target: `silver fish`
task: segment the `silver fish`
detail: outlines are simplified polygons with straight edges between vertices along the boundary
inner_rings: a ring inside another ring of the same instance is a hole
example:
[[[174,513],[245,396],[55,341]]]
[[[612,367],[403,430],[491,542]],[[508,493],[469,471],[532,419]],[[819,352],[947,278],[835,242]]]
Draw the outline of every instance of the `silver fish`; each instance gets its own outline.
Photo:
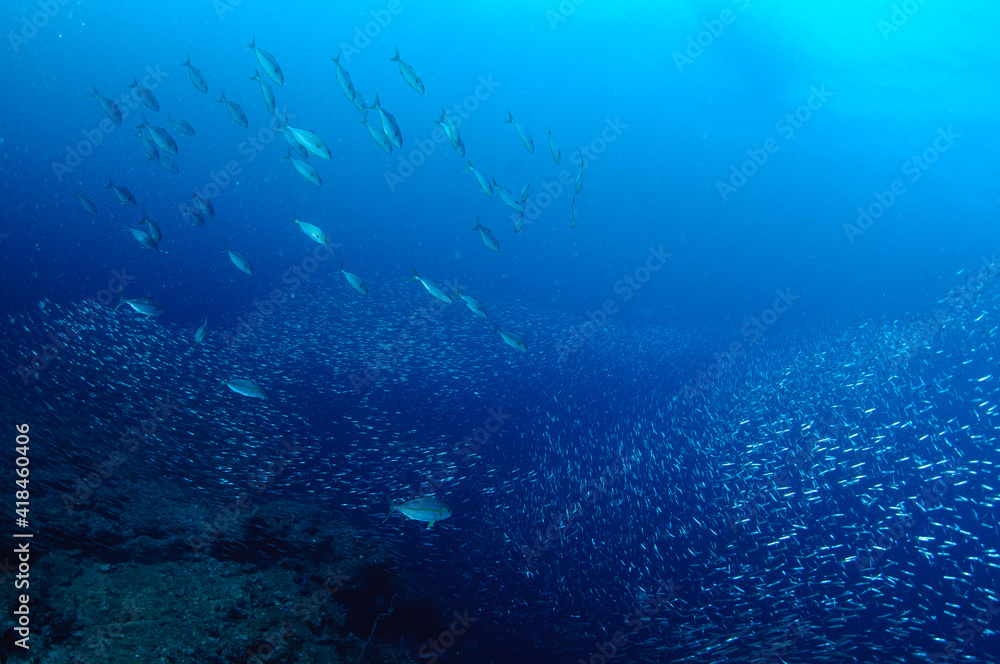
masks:
[[[283,84],[283,74],[281,69],[273,55],[255,46],[255,34],[251,43],[247,48],[253,50],[259,63],[267,75],[276,83],[281,87]]]
[[[143,127],[138,127],[134,135],[139,137],[141,141],[148,160],[156,160],[159,156],[159,150],[147,131],[145,131]]]
[[[527,352],[527,346],[518,336],[511,332],[502,330],[496,325],[493,333],[499,333],[504,342],[505,342],[512,347],[523,352]]]
[[[155,299],[150,296],[130,299],[122,297],[114,310],[116,310],[123,304],[130,306],[134,311],[145,316],[150,317],[158,316],[164,313],[164,309]]]
[[[276,108],[276,103],[273,91],[267,82],[260,78],[259,73],[255,68],[255,74],[250,80],[258,81],[266,108],[269,114],[274,115]]]
[[[403,514],[407,519],[428,522],[428,529],[436,522],[449,518],[452,513],[449,507],[439,499],[432,497],[420,497],[405,502],[397,506],[389,500],[389,512],[386,517],[386,522],[395,511]]]
[[[493,189],[490,183],[486,178],[485,174],[475,169],[471,163],[471,160],[467,160],[468,164],[468,168],[464,169],[463,172],[472,172],[476,178],[484,194],[489,197],[493,197]]]
[[[525,129],[513,119],[512,113],[508,110],[509,118],[504,122],[513,124],[518,133],[523,144],[527,151],[532,154],[534,153],[534,146],[533,141]]]
[[[227,100],[223,90],[221,96],[217,103],[224,103],[230,116],[235,123],[244,127],[248,127],[248,121],[245,114],[237,103]]]
[[[499,252],[500,248],[499,242],[490,229],[482,226],[479,217],[477,217],[477,226],[472,230],[479,231],[481,239],[486,246],[496,252]]]
[[[461,293],[459,288],[456,294],[457,296],[461,297],[471,311],[477,315],[484,318],[488,318],[488,315],[479,302],[474,298]]]
[[[182,134],[188,136],[195,136],[195,130],[190,124],[182,120],[173,120],[168,113],[168,123],[172,125]]]
[[[253,268],[248,258],[240,252],[229,249],[227,245],[222,251],[227,252],[233,264],[240,270],[251,276],[253,273]]]
[[[352,104],[356,104],[355,100],[357,96],[355,89],[348,73],[339,62],[341,55],[339,51],[337,56],[331,59],[336,63],[336,76],[339,86],[344,94]]]
[[[367,116],[360,122],[366,125],[372,138],[380,148],[388,154],[392,154],[392,144],[381,124],[368,122]]]
[[[571,205],[571,215],[572,213],[571,222],[571,229],[575,228],[577,224],[578,219],[577,218],[577,212],[575,206],[576,196],[574,195]]]
[[[452,303],[452,298],[441,286],[434,282],[421,278],[417,272],[416,268],[413,268],[414,276],[408,280],[408,282],[419,281],[427,291],[433,296],[439,300],[448,303]]]
[[[329,247],[329,242],[322,229],[312,224],[295,219],[293,219],[292,223],[296,223],[304,234],[319,244]]]
[[[207,218],[214,218],[214,207],[210,200],[206,197],[201,196],[196,187],[193,191],[191,199],[203,215]]]
[[[136,206],[136,200],[132,194],[127,188],[118,186],[114,184],[112,178],[109,177],[109,183],[105,185],[105,189],[112,188],[120,200],[122,204],[130,206]]]
[[[190,63],[190,55],[188,54],[186,59],[182,66],[186,66],[188,69],[189,76],[192,83],[200,92],[207,93],[208,87],[206,80],[200,71]]]
[[[234,392],[243,396],[264,399],[265,395],[262,389],[255,383],[249,380],[243,379],[232,379],[228,380],[223,380],[221,383]]]
[[[382,127],[387,137],[394,147],[401,148],[402,144],[402,139],[401,132],[393,116],[381,106],[378,94],[376,94],[375,102],[368,108],[373,108],[377,110],[379,114]]]
[[[159,104],[152,92],[148,89],[138,84],[136,77],[134,75],[132,83],[128,87],[135,89],[139,98],[142,102],[142,103],[155,112],[159,112]]]
[[[135,239],[139,242],[142,247],[155,251],[158,251],[158,245],[150,233],[137,228],[127,227],[125,228],[130,231]]]
[[[206,318],[202,325],[195,331],[194,340],[195,338],[195,344],[199,344],[203,342],[207,335],[207,329],[208,319]]]
[[[118,106],[115,101],[99,95],[97,88],[94,86],[93,92],[87,98],[97,98],[101,107],[110,119],[116,123],[121,124],[123,120],[122,114]]]
[[[81,204],[86,211],[91,214],[95,216],[97,215],[97,209],[94,203],[86,196],[79,192],[73,195],[80,200]]]
[[[343,269],[343,264],[341,264],[339,271],[343,274],[350,285],[361,294],[368,295],[368,288],[362,279],[353,273],[348,272]]]
[[[555,162],[558,165],[561,161],[561,152],[554,138],[553,138],[551,130],[548,131],[548,136],[550,151]]]
[[[154,242],[158,244],[162,238],[162,233],[158,223],[149,217],[148,216],[145,209],[143,209],[143,218],[139,223],[140,225],[145,224],[149,227],[149,234],[152,238]]]
[[[292,158],[289,150],[285,156],[281,158],[284,161],[290,161],[299,175],[308,181],[318,186],[322,185],[321,179],[317,171],[307,162]]]
[[[323,140],[315,133],[309,130],[284,125],[280,128],[290,133],[296,141],[304,147],[309,153],[314,154],[326,160],[330,160],[332,155],[330,149]]]
[[[493,188],[498,193],[505,204],[519,212],[524,212],[525,210],[524,206],[513,193],[499,187],[494,178],[493,181]]]
[[[149,124],[144,114],[142,116],[142,122],[137,128],[147,128],[153,141],[157,146],[170,154],[174,155],[178,154],[178,149],[176,143],[166,130],[162,128],[150,125]]]
[[[398,47],[396,47],[394,57],[390,58],[390,61],[394,61],[398,63],[400,72],[407,84],[420,94],[425,94],[425,86],[419,77],[410,65],[401,60],[399,53]]]
[[[575,194],[579,194],[582,188],[583,183],[584,165],[584,159],[585,158],[581,157],[581,163],[580,170],[575,183]]]
[[[172,160],[165,154],[160,154],[156,160],[161,167],[168,172],[173,173],[179,173],[179,168],[176,163]]]

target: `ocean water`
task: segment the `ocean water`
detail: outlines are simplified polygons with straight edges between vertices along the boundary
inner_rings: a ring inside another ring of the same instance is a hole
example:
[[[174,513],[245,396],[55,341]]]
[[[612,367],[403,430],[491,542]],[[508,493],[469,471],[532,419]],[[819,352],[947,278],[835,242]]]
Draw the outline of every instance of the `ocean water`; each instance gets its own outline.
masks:
[[[0,108],[3,408],[10,519],[2,656],[40,662],[778,662],[1000,662],[996,356],[1000,321],[996,230],[1000,16],[983,0],[847,0],[835,4],[781,0],[586,1],[265,3],[229,0],[119,6],[45,0],[4,4],[6,101]]]

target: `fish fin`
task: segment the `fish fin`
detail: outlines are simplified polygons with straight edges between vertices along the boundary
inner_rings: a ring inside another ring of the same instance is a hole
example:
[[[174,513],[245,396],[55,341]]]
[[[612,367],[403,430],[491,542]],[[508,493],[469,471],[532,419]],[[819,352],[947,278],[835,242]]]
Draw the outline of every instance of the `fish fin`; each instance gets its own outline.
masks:
[[[413,267],[414,277],[413,277],[408,280],[408,284],[410,282],[417,281],[420,279],[419,275],[415,267]]]
[[[219,100],[217,100],[217,103],[224,102],[226,101],[225,94],[224,96],[224,91],[219,91],[221,92],[221,96]]]
[[[113,188],[114,186],[112,178],[109,175],[109,183],[104,187],[105,189],[109,188]]]
[[[391,58],[390,57],[390,61],[395,61],[399,62],[400,58],[398,47],[395,47],[395,56]]]
[[[259,77],[259,73],[257,69],[255,67],[255,74],[254,76],[249,78],[249,80],[260,80]]]
[[[339,50],[337,56],[332,58],[331,58],[334,62],[339,64],[339,58],[340,58],[342,54],[342,50],[343,49]]]
[[[482,228],[480,219],[477,215],[477,226],[473,229],[472,230],[476,231]]]
[[[252,39],[251,44],[246,47],[246,48],[250,49],[254,49],[255,47],[255,33]]]
[[[391,498],[385,497],[389,505],[389,511],[385,518],[383,521],[384,524],[390,518],[397,508],[392,502]]]
[[[95,98],[99,96],[98,91],[96,87],[96,85],[93,86],[93,91],[90,95],[84,95],[89,98]]]
[[[509,118],[503,122],[507,123],[513,123],[513,119],[512,114],[509,110],[508,112]]]
[[[133,82],[126,87],[134,88],[137,88],[138,86],[137,80],[135,76],[133,76]]]
[[[429,521],[427,527],[428,529],[434,525],[434,521]]]
[[[286,148],[286,155],[280,159],[283,161],[290,160],[291,158],[290,148]]]

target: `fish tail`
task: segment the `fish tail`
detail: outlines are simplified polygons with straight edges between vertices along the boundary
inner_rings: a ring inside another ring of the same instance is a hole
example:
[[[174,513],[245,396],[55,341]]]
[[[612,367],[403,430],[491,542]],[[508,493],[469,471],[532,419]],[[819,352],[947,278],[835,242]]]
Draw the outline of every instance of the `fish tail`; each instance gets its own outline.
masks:
[[[286,155],[281,158],[282,161],[290,160],[291,158],[290,148],[286,149]]]
[[[251,42],[246,48],[250,49],[254,49],[255,47],[255,33],[254,35]]]
[[[389,510],[383,522],[384,524],[389,519],[396,510],[396,506],[392,502],[391,497],[390,499],[387,495],[386,499],[389,506]]]
[[[419,280],[419,275],[415,267],[413,267],[414,277],[413,277],[408,280],[408,284],[410,282]]]
[[[96,85],[93,86],[93,92],[90,94],[85,97],[91,98],[95,98],[99,96],[98,91],[96,87]]]
[[[249,78],[249,80],[260,80],[259,77],[259,73],[257,69],[255,69],[255,73],[254,76]]]
[[[136,76],[133,76],[133,82],[126,87],[134,88],[138,87]]]
[[[398,47],[395,47],[395,56],[391,58],[390,57],[390,61],[399,61],[400,57]]]
[[[509,117],[506,121],[505,119],[505,123],[513,123],[513,119],[512,114],[509,110],[508,113]]]
[[[498,333],[500,331],[498,325],[496,324],[494,324],[494,331],[490,334],[494,333]]]
[[[219,91],[221,92],[221,96],[219,100],[217,100],[217,103],[224,102],[226,101],[225,94],[224,96],[224,91]]]
[[[337,56],[332,58],[331,58],[334,62],[339,64],[339,58],[340,58],[342,54],[342,50],[343,49],[339,50]]]
[[[109,181],[107,185],[105,185],[105,189],[114,187],[113,180],[109,175]]]
[[[187,54],[186,59],[182,64],[181,62],[181,66],[190,66],[190,54]]]
[[[479,217],[477,215],[477,226],[472,230],[476,231],[483,227],[481,227],[481,221]]]

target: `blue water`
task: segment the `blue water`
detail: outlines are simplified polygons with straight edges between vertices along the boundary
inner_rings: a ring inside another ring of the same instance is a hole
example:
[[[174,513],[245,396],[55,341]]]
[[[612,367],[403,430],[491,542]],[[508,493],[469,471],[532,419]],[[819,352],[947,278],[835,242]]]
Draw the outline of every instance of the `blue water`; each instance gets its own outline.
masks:
[[[488,408],[506,404],[517,416],[490,456],[464,466],[448,501],[463,507],[432,546],[417,530],[387,537],[414,570],[423,554],[439,565],[425,579],[441,587],[443,608],[473,607],[497,621],[483,630],[482,661],[501,661],[504,642],[525,658],[550,646],[568,661],[585,656],[640,592],[653,594],[657,576],[690,577],[728,549],[693,536],[653,572],[646,547],[717,508],[719,458],[707,462],[682,443],[732,450],[783,440],[779,419],[805,428],[828,412],[874,439],[920,411],[907,400],[934,404],[931,432],[975,422],[985,450],[994,438],[973,404],[922,390],[980,378],[993,369],[990,324],[993,290],[969,308],[941,303],[996,253],[999,19],[992,4],[979,0],[845,0],[836,4],[767,0],[655,2],[508,2],[485,6],[407,1],[274,4],[221,0],[118,7],[71,2],[7,2],[2,12],[7,101],[0,106],[2,312],[8,324],[5,370],[21,406],[40,417],[61,390],[118,429],[142,416],[156,387],[195,399],[219,377],[254,376],[274,399],[227,431],[251,431],[240,454],[252,455],[274,422],[313,446],[309,461],[286,491],[330,508],[355,525],[372,526],[388,492],[401,501],[451,443],[479,427]],[[512,556],[567,503],[576,479],[598,475],[623,449],[629,470],[616,486],[628,497],[605,504],[578,523],[595,549],[544,557],[543,572],[525,572]],[[20,370],[71,305],[99,294],[122,269],[134,277],[126,297],[154,295],[167,311],[151,323],[103,313],[94,332],[33,379]],[[250,76],[261,67],[247,46],[253,40],[281,63],[285,85],[272,84],[279,114],[325,139],[333,159],[308,158],[324,181],[316,188],[282,160],[287,145]],[[425,278],[460,285],[491,313],[483,322],[456,301],[370,386],[357,390],[358,378],[432,298],[410,279],[414,267]],[[377,95],[402,128],[403,148],[388,156],[376,146],[334,77],[336,53],[367,103]],[[470,162],[517,196],[531,182],[525,227],[515,234],[516,213],[496,195],[487,199],[450,143],[434,141],[442,107],[458,123]],[[177,175],[148,160],[134,132],[142,114],[178,141]],[[288,300],[263,330],[234,350],[222,343],[275,289]],[[122,101],[123,123],[112,126],[91,91],[124,100],[133,75],[157,96],[160,112]],[[954,323],[917,350],[899,350],[906,326],[945,307]],[[214,494],[235,483],[172,455],[163,467]],[[309,265],[317,246],[291,223],[295,218],[322,227],[335,249],[305,280],[288,275]],[[727,351],[742,358],[689,407],[682,392]],[[216,215],[201,228],[188,224],[178,211],[196,188],[211,199]],[[123,227],[136,227],[144,209],[164,230],[158,253],[143,249]],[[213,392],[212,416],[191,417],[190,432],[236,416]],[[390,58],[396,48],[426,84],[423,96],[410,88]],[[664,657],[673,632],[646,630],[644,657]],[[493,321],[526,340],[526,358],[490,333]],[[677,513],[658,508],[663,483],[705,463],[670,491]],[[212,337],[203,356],[189,349],[194,329],[208,317]],[[367,301],[348,289],[337,270],[341,263],[371,288]],[[874,610],[834,632],[848,640],[878,621]],[[217,101],[222,91],[248,115],[249,128],[237,126]],[[197,91],[181,64],[187,55],[208,80],[208,94]],[[252,259],[253,276],[238,271],[222,251],[227,245]],[[135,194],[137,207],[122,206],[106,184],[109,177]],[[479,217],[502,247],[493,253],[473,230]],[[573,229],[571,207],[581,154],[586,162]],[[601,333],[575,348],[586,321],[604,321]],[[534,154],[526,152],[507,112],[534,138]],[[547,592],[546,615],[563,628],[517,625],[540,617]],[[689,624],[724,624],[728,605]],[[192,124],[197,136],[183,136],[167,122],[167,115]],[[751,480],[755,453],[732,457]],[[122,420],[107,404],[122,400],[136,412]],[[549,131],[562,149],[560,165],[549,154]],[[844,444],[870,464],[886,459]],[[80,193],[96,203],[95,217],[73,195]],[[880,650],[870,644],[850,656],[862,659]],[[878,423],[860,415],[880,403]],[[751,435],[742,418],[771,433]],[[824,515],[851,510],[830,502]],[[969,400],[989,397],[972,384]],[[709,591],[684,601],[710,603]]]

